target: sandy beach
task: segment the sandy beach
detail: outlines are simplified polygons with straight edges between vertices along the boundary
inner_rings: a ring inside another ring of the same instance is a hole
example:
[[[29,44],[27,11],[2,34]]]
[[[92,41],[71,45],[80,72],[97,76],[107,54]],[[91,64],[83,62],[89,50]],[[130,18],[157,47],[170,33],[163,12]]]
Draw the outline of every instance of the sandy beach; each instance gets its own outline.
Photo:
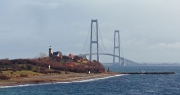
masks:
[[[14,77],[9,80],[0,80],[0,87],[7,86],[25,85],[26,84],[33,84],[48,83],[64,82],[70,82],[79,81],[92,79],[101,78],[109,77],[119,75],[118,73],[110,72],[106,73],[96,73],[98,74],[94,73],[96,74],[92,73],[91,74],[81,73],[72,73],[64,74],[66,73],[58,74],[50,74],[38,75],[34,75],[26,77]]]

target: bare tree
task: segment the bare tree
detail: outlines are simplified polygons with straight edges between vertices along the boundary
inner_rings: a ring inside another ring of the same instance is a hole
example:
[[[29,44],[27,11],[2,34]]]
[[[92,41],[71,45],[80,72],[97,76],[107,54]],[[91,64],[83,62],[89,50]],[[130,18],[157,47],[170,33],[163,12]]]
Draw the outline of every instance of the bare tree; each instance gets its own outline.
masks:
[[[47,57],[47,54],[45,53],[40,52],[38,57],[41,58]]]

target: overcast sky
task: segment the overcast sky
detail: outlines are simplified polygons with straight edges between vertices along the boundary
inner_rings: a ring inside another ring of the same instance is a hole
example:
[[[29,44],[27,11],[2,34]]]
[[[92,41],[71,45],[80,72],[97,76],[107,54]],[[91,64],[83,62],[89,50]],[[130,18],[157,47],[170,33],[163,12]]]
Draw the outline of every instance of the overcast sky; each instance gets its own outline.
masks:
[[[20,58],[32,58],[37,56],[41,52],[48,54],[48,49],[51,44],[53,51],[60,51],[67,56],[70,53],[76,54],[80,54],[82,50],[86,40],[87,36],[90,31],[90,27],[91,19],[98,19],[99,28],[104,45],[108,52],[112,53],[113,49],[112,41],[113,41],[114,30],[119,30],[121,37],[121,45],[123,52],[125,58],[132,60],[136,62],[180,62],[180,0],[0,0],[0,59],[7,58],[11,59]],[[88,37],[85,47],[82,53],[87,53],[89,44],[90,40],[90,37]],[[106,57],[102,57],[101,61],[106,62],[112,62],[112,58],[108,59],[102,59]],[[99,41],[101,49],[103,49],[102,41]],[[122,57],[122,51],[121,54]]]

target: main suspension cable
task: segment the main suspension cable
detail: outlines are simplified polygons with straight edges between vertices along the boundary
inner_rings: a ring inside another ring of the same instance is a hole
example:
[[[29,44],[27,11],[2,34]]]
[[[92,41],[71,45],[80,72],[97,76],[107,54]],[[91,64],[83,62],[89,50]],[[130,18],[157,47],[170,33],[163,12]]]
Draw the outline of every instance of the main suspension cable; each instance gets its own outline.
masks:
[[[84,44],[84,46],[80,54],[82,54],[83,51],[85,47],[87,40],[89,36],[90,26],[89,29],[86,39],[86,40]]]
[[[104,48],[106,52],[107,53],[108,53],[104,45],[101,35],[100,29],[99,28],[100,37]]]

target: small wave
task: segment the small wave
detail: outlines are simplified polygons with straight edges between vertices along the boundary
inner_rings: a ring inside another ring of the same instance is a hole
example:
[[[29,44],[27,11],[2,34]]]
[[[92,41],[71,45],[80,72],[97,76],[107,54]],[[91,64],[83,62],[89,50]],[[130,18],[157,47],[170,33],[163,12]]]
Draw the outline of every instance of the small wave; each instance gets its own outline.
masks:
[[[97,80],[108,79],[109,78],[123,76],[127,74],[118,74],[120,75],[115,75],[101,78],[95,78],[84,80],[77,81],[67,82],[58,82],[46,83],[32,84],[25,84],[21,85],[9,86],[0,86],[0,88],[7,88],[20,87],[34,86],[40,85],[44,85],[55,84],[67,83],[71,83],[84,82],[97,81]]]
[[[32,86],[43,85],[47,85],[61,83],[71,83],[69,82],[55,82],[53,83],[44,83],[32,84],[24,84],[20,85],[8,86],[0,86],[0,88],[8,88],[19,87],[23,87]]]
[[[90,79],[78,81],[72,81],[75,82],[87,82],[99,80],[106,79],[114,77],[122,76],[126,74],[124,74],[122,75],[121,73],[120,75],[108,76],[109,77],[97,78]]]
[[[35,85],[39,85],[37,84],[22,84],[24,85],[20,85],[10,86],[0,86],[0,88],[6,88],[19,87],[23,87]]]

